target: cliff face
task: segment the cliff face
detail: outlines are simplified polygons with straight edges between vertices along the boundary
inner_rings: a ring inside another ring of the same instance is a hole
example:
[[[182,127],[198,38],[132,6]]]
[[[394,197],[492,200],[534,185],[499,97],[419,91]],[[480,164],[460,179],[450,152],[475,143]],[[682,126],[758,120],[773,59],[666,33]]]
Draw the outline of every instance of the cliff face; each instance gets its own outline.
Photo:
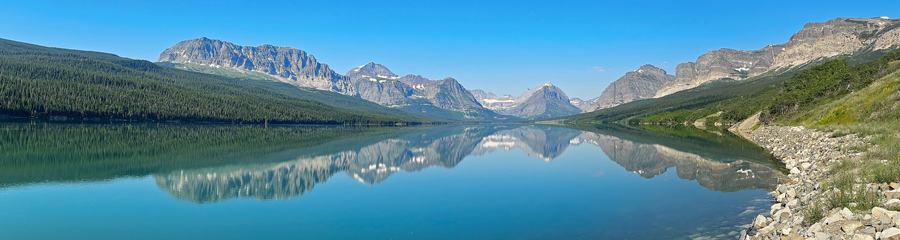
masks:
[[[677,66],[675,77],[661,85],[659,79],[648,78],[645,83],[635,83],[643,80],[635,80],[626,76],[612,83],[597,99],[604,99],[594,104],[590,110],[594,110],[612,107],[625,103],[646,98],[649,92],[653,92],[652,98],[659,98],[680,91],[693,88],[708,82],[726,78],[741,80],[757,76],[768,71],[796,67],[820,60],[870,50],[882,50],[900,45],[900,20],[881,18],[866,19],[862,18],[838,18],[822,23],[808,23],[800,31],[793,35],[787,43],[770,45],[758,50],[748,51],[729,49],[714,50],[702,55],[694,62],[681,63]]]
[[[180,42],[162,52],[157,62],[182,63],[189,63],[218,68],[229,68],[263,73],[275,76],[283,81],[294,85],[338,92],[347,95],[356,95],[356,90],[352,85],[347,77],[337,74],[325,64],[317,62],[315,58],[304,51],[298,49],[268,45],[262,45],[257,47],[241,46],[218,40],[210,39],[204,37]]]
[[[792,36],[790,40],[786,43],[784,52],[776,56],[776,62],[774,68],[781,68],[800,65],[819,59],[847,54],[866,49],[878,50],[890,48],[900,43],[900,21],[894,19],[874,18],[870,19],[854,18],[836,18],[823,23],[807,23],[802,30]]]
[[[763,49],[752,51],[745,51],[730,49],[721,49],[709,52],[701,56],[694,62],[690,62],[679,64],[676,68],[676,74],[673,81],[658,88],[652,97],[656,98],[660,97],[683,90],[689,89],[711,81],[726,78],[741,80],[760,75],[770,70],[775,62],[775,58],[784,48],[784,44],[768,45]]]

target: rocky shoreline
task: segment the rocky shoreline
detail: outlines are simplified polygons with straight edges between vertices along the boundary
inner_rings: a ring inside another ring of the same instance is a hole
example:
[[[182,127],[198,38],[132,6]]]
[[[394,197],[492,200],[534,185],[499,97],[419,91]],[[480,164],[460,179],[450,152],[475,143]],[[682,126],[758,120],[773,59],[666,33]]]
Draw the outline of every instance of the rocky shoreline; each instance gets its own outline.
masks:
[[[779,184],[776,190],[770,193],[774,200],[768,216],[758,215],[754,220],[750,228],[741,235],[741,239],[883,239],[900,240],[900,213],[876,207],[868,211],[854,212],[846,208],[835,208],[825,213],[820,221],[813,223],[805,223],[805,210],[819,202],[825,201],[826,195],[838,190],[825,184],[826,180],[830,175],[828,168],[839,161],[856,157],[862,154],[852,150],[854,146],[869,144],[869,139],[850,135],[833,138],[830,134],[799,127],[764,126],[754,131],[741,134],[758,145],[765,148],[782,161],[790,172],[787,178]],[[900,184],[868,184],[864,187],[879,195],[886,206],[900,206]]]

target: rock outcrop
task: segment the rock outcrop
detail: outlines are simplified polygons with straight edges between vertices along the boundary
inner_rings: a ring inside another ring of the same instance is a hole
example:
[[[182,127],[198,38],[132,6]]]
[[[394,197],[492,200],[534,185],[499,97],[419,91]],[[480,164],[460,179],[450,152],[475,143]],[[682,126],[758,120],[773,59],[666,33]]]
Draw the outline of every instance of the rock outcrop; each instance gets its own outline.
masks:
[[[655,93],[649,98],[659,98],[676,92],[693,88],[705,83],[722,79],[742,80],[754,77],[772,70],[793,68],[830,58],[866,51],[874,51],[892,48],[900,44],[900,20],[879,17],[870,19],[860,18],[836,18],[823,23],[808,23],[786,43],[769,45],[759,50],[747,51],[724,48],[708,52],[693,62],[682,63],[677,66],[675,77],[660,84],[659,79],[645,79],[646,83],[633,83],[635,79],[625,76],[612,83],[597,99],[605,99],[596,103],[588,110],[594,110],[612,107],[629,102],[647,98],[648,92]],[[630,89],[626,86],[635,86],[640,89]]]

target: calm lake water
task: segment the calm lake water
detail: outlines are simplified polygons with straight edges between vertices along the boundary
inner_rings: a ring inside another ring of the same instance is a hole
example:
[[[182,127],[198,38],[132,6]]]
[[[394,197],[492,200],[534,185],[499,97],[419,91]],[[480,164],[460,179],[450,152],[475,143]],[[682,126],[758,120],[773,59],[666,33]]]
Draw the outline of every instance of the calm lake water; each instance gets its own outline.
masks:
[[[0,239],[411,239],[676,239],[709,238],[735,239],[742,226],[770,206],[768,192],[775,187],[784,170],[759,148],[731,134],[694,129],[602,127],[565,128],[536,125],[479,125],[436,127],[378,128],[273,126],[101,125],[12,123],[0,124]]]

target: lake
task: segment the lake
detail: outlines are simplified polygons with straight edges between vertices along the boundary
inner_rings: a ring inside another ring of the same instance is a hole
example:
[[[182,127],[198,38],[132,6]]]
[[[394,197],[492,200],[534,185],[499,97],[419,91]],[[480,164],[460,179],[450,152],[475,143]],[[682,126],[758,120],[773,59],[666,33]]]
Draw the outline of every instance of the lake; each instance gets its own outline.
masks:
[[[771,198],[767,195],[784,175],[784,167],[759,147],[726,132],[688,128],[589,126],[570,128],[536,125],[480,125],[386,128],[308,126],[250,126],[212,125],[0,123],[0,239],[14,239],[474,239],[736,239],[738,232],[758,214],[767,213]]]

